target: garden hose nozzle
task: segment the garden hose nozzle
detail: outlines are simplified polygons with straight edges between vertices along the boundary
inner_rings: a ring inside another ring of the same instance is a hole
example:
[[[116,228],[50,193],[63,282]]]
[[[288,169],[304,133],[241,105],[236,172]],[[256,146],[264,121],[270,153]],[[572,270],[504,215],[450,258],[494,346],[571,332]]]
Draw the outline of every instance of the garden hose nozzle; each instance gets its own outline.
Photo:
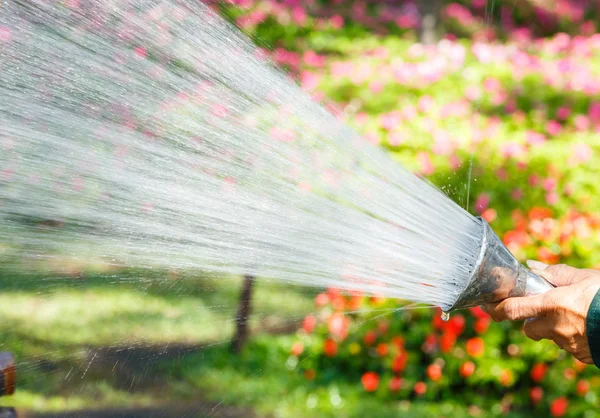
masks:
[[[498,302],[509,297],[527,296],[544,293],[554,287],[544,279],[536,275],[519,263],[513,255],[494,232],[486,221],[480,218],[483,225],[483,234],[481,248],[471,276],[466,287],[460,294],[456,302],[445,312],[477,306],[482,304]]]

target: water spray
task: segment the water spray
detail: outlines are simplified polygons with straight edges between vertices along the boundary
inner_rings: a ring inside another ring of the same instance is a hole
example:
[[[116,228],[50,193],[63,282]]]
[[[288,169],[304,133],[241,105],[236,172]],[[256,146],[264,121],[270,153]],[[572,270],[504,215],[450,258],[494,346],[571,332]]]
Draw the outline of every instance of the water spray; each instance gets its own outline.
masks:
[[[67,258],[82,263],[94,258],[110,268],[160,268],[201,272],[217,276],[246,275],[319,288],[330,287],[442,307],[445,312],[545,290],[551,286],[520,265],[483,219],[471,215],[434,186],[401,167],[386,151],[368,142],[323,107],[273,65],[258,47],[209,7],[195,0],[146,0],[54,2],[6,0],[0,10],[0,163],[0,242],[5,248],[2,261],[24,270],[32,266],[47,271]]]

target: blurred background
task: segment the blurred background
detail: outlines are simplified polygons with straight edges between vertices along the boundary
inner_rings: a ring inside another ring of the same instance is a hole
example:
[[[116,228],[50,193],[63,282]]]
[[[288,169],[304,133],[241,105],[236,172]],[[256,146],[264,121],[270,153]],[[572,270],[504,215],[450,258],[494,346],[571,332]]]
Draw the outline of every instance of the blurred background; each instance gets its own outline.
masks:
[[[594,366],[585,366],[548,342],[535,343],[524,338],[520,324],[495,324],[478,308],[454,314],[444,323],[436,309],[403,309],[404,302],[342,294],[333,289],[307,289],[236,277],[208,279],[177,271],[114,271],[99,263],[64,259],[47,267],[55,273],[38,277],[0,269],[0,350],[14,353],[18,376],[16,394],[0,399],[6,413],[21,416],[206,417],[385,417],[600,416],[600,374]],[[210,4],[247,34],[283,69],[317,99],[371,141],[385,148],[404,166],[433,182],[463,207],[487,220],[517,258],[600,268],[599,164],[600,135],[600,0],[351,1],[235,0]]]

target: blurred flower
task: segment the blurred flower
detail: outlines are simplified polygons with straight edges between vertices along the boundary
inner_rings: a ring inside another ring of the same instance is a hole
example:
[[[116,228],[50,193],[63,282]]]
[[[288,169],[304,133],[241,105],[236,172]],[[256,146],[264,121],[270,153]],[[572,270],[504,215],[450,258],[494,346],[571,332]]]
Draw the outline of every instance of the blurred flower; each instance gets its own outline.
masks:
[[[425,394],[427,390],[427,385],[423,382],[417,382],[414,386],[414,393],[420,396]]]
[[[337,344],[334,340],[330,339],[326,339],[324,342],[323,349],[324,354],[328,357],[333,357],[337,354],[338,350],[338,348]]]
[[[554,400],[550,405],[550,411],[552,416],[555,417],[561,417],[565,415],[567,411],[568,405],[568,401],[566,397],[562,396]]]
[[[442,370],[441,366],[435,363],[430,365],[429,365],[426,370],[427,375],[429,379],[435,382],[439,381],[441,379],[442,375]]]
[[[312,333],[316,324],[316,317],[313,315],[308,315],[304,318],[302,328],[308,333]]]
[[[460,365],[459,371],[460,375],[464,378],[466,378],[472,375],[475,371],[476,367],[474,363],[470,361],[468,361]]]
[[[483,340],[479,337],[475,337],[470,339],[466,341],[466,350],[469,355],[473,357],[480,357],[484,354],[485,344]]]
[[[543,392],[544,393],[542,388],[537,386],[530,389],[530,398],[533,404],[535,405],[539,404],[542,400],[543,396]]]
[[[530,372],[530,375],[533,381],[537,383],[541,382],[544,378],[545,377],[548,366],[544,363],[536,363],[532,368]]]
[[[374,391],[378,388],[379,384],[379,376],[377,373],[373,372],[367,372],[363,374],[361,378],[361,382],[365,390],[369,392],[373,392]]]
[[[475,205],[475,210],[477,213],[481,213],[487,209],[489,205],[491,199],[489,195],[485,193],[481,193],[476,200]]]
[[[585,163],[591,160],[593,151],[591,147],[585,143],[581,142],[576,144],[572,145],[571,150],[571,155],[569,158],[569,165],[576,165]]]
[[[402,379],[396,376],[395,376],[391,378],[389,384],[389,390],[393,392],[396,392],[400,390],[402,385]]]

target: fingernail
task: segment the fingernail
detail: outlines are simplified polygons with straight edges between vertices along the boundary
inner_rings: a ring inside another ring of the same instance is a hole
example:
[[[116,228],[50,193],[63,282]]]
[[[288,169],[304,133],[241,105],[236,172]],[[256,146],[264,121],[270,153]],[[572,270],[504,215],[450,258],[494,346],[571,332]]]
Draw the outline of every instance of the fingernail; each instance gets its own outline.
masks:
[[[531,269],[540,270],[544,270],[548,265],[542,262],[534,260],[527,260],[526,262],[527,266]]]

